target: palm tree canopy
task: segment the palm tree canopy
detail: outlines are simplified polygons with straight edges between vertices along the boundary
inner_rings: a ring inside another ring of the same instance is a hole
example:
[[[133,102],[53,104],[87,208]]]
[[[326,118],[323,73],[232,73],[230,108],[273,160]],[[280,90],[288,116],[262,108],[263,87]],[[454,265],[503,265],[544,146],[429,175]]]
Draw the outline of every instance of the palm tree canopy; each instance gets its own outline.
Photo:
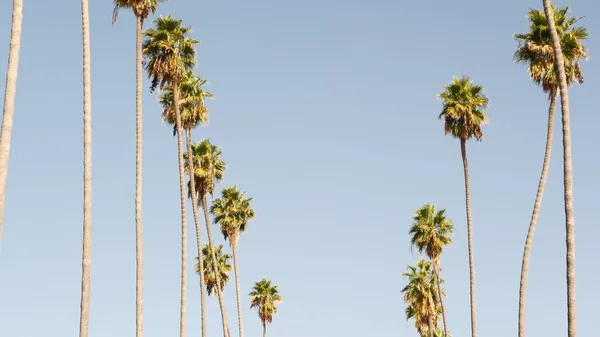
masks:
[[[536,84],[540,85],[545,92],[550,92],[558,86],[558,76],[555,70],[554,53],[547,19],[543,10],[531,9],[526,16],[530,24],[528,33],[514,35],[518,42],[518,48],[514,55],[516,63],[527,63],[529,75]],[[582,41],[588,38],[589,34],[585,27],[575,27],[579,20],[568,15],[569,7],[559,8],[553,7],[554,19],[561,45],[564,59],[568,85],[584,82],[580,66],[579,60],[583,59],[587,61],[588,57],[587,51]]]
[[[191,27],[182,27],[182,20],[175,20],[170,14],[166,17],[160,17],[155,20],[155,28],[150,28],[145,31],[143,44],[144,64],[147,71],[148,75],[152,82],[151,87],[152,92],[158,87],[162,88],[166,85],[171,85],[180,83],[187,71],[192,69],[195,64],[196,51],[195,47],[200,41],[190,38]]]
[[[131,9],[135,16],[145,20],[151,13],[154,14],[157,8],[159,3],[165,2],[168,0],[114,0],[115,7],[113,11],[113,16],[112,20],[113,26],[116,22],[118,17],[118,13],[120,9]]]
[[[251,308],[257,308],[259,317],[263,323],[272,323],[273,316],[277,313],[277,309],[276,305],[282,302],[282,298],[279,293],[278,286],[272,284],[271,280],[263,279],[260,281],[256,282],[252,291],[248,294],[251,298]]]
[[[407,320],[413,318],[415,321],[415,326],[421,336],[429,336],[429,325],[430,321],[436,327],[441,313],[441,307],[438,306],[437,283],[435,275],[433,272],[432,262],[420,259],[415,266],[408,266],[407,272],[402,274],[408,278],[408,283],[402,290],[407,307],[405,310]]]
[[[416,247],[420,253],[426,252],[427,255],[434,263],[438,261],[444,247],[450,245],[452,241],[450,237],[454,230],[452,222],[446,218],[445,214],[446,210],[443,209],[436,212],[434,204],[426,204],[415,212],[417,213],[413,218],[413,222],[409,232],[411,236],[411,244]]]
[[[474,137],[477,141],[483,138],[482,125],[489,122],[483,111],[488,105],[488,99],[483,92],[483,86],[477,85],[467,76],[459,78],[455,77],[449,85],[444,86],[444,91],[437,97],[443,101],[443,109],[438,118],[444,118],[445,122],[444,130],[446,134],[450,134],[456,138],[467,140]]]
[[[200,142],[192,144],[193,161],[195,173],[194,173],[196,181],[196,188],[200,198],[202,198],[208,194],[213,195],[214,191],[214,187],[216,183],[222,180],[226,167],[226,163],[219,158],[222,153],[219,147],[211,143],[208,139],[205,139]],[[188,172],[189,159],[186,152],[184,155],[186,170]],[[188,188],[188,195],[191,199],[191,189]],[[189,188],[190,183],[188,180],[188,186]]]
[[[192,129],[201,124],[204,125],[208,123],[209,116],[209,112],[204,103],[204,99],[213,99],[215,95],[203,90],[203,87],[208,81],[195,75],[193,71],[189,70],[184,73],[179,86],[180,90],[180,116],[183,129]],[[162,119],[174,127],[173,134],[176,135],[176,115],[174,109],[174,94],[172,85],[168,85],[163,88],[159,98],[160,103],[163,108]]]
[[[232,257],[231,255],[223,252],[223,245],[219,245],[215,250],[214,246],[209,244],[202,249],[205,282],[206,284],[206,289],[209,295],[212,295],[217,289],[216,271],[219,273],[221,286],[222,291],[229,279],[228,273],[231,271],[232,267],[229,261]],[[217,262],[217,266],[216,269],[212,259],[213,249]],[[200,271],[199,263],[197,263],[195,269],[198,274]],[[199,260],[199,257],[195,258]]]
[[[247,223],[255,216],[254,211],[251,207],[250,203],[253,198],[246,198],[244,192],[238,190],[237,186],[233,186],[228,188],[223,189],[221,198],[214,200],[210,210],[214,217],[214,223],[220,225],[223,236],[227,240],[234,246],[237,241],[239,234],[246,231]]]

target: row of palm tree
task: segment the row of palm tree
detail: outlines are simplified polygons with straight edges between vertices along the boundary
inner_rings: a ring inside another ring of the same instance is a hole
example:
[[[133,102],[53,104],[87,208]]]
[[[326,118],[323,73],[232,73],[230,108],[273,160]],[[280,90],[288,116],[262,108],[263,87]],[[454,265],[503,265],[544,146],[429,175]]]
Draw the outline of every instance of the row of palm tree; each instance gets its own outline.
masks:
[[[586,27],[576,26],[580,19],[568,16],[569,7],[559,8],[552,5],[549,0],[543,0],[543,11],[533,9],[528,12],[529,32],[515,35],[519,45],[514,55],[515,62],[527,64],[530,78],[548,94],[549,102],[546,143],[541,174],[525,243],[522,263],[519,296],[519,313],[518,317],[519,337],[525,337],[525,299],[529,258],[550,162],[556,104],[560,95],[562,116],[565,214],[566,218],[568,337],[576,337],[575,266],[575,246],[572,189],[572,176],[569,113],[568,86],[574,83],[584,83],[579,60],[587,60],[588,54],[582,42],[589,36]],[[449,235],[452,231],[452,223],[444,217],[444,210],[436,213],[433,205],[428,204],[418,210],[410,230],[411,242],[421,253],[425,251],[429,261],[421,259],[404,274],[409,278],[408,285],[403,289],[407,319],[413,318],[420,336],[435,336],[443,332],[436,330],[439,315],[442,315],[444,324],[443,335],[449,336],[441,286],[443,282],[439,274],[439,260],[443,248],[451,242]],[[470,282],[471,334],[476,337],[475,279],[473,241],[473,228],[469,172],[466,148],[466,142],[472,138],[480,142],[483,136],[482,125],[489,123],[484,111],[490,102],[483,92],[483,86],[476,84],[467,76],[452,80],[438,97],[444,105],[438,119],[444,119],[444,132],[460,140],[464,173]]]

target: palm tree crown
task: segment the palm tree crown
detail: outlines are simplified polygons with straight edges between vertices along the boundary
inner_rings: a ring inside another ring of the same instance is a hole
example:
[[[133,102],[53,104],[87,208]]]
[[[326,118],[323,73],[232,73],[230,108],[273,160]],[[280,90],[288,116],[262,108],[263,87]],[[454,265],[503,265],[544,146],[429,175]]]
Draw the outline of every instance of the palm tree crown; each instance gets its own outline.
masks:
[[[231,255],[223,252],[223,245],[219,245],[216,249],[212,245],[208,244],[202,250],[205,282],[206,284],[206,289],[209,295],[216,293],[217,285],[217,281],[215,273],[219,273],[220,287],[222,292],[229,279],[228,273],[231,271],[232,267],[229,261],[232,257]],[[217,261],[217,268],[213,263],[212,256],[213,250]],[[199,264],[196,264],[196,272],[200,273]]]
[[[444,247],[450,245],[452,241],[450,237],[454,230],[452,222],[445,217],[445,209],[436,212],[434,204],[427,204],[417,210],[416,214],[413,218],[413,223],[409,231],[411,238],[411,244],[417,247],[420,253],[426,252],[427,256],[434,262],[438,260]]]
[[[222,180],[227,164],[220,159],[222,152],[218,146],[212,144],[208,139],[205,139],[200,142],[192,144],[192,149],[194,161],[194,167],[197,193],[199,194],[199,200],[208,194],[213,195],[214,191],[214,187],[216,183]],[[187,167],[189,158],[185,153],[186,168]]]
[[[273,316],[277,313],[277,309],[276,305],[282,302],[282,298],[279,293],[278,286],[272,284],[271,280],[263,279],[260,282],[256,282],[252,290],[249,295],[251,298],[251,308],[257,308],[260,320],[264,323],[272,323]]]
[[[548,21],[543,10],[531,9],[526,16],[530,23],[529,30],[526,34],[515,34],[518,44],[518,48],[514,55],[515,61],[519,63],[527,63],[530,76],[534,82],[542,87],[544,91],[549,93],[558,86],[558,80],[555,65],[554,53],[550,36]],[[559,37],[565,62],[565,69],[568,84],[577,83],[583,84],[583,78],[579,61],[581,59],[588,60],[587,48],[581,43],[590,35],[585,27],[574,27],[579,19],[567,16],[570,7],[558,8],[554,7],[554,19]]]
[[[455,77],[449,85],[444,86],[445,91],[437,96],[443,101],[443,109],[438,118],[444,118],[445,122],[445,134],[451,134],[453,137],[465,140],[472,138],[479,140],[484,136],[481,128],[482,124],[486,124],[488,120],[483,111],[488,105],[488,99],[483,93],[483,86],[474,84],[467,75],[460,78]]]
[[[404,274],[408,279],[408,284],[401,290],[404,294],[404,300],[407,305],[405,311],[407,320],[413,318],[415,321],[415,326],[421,336],[430,336],[434,332],[429,329],[435,329],[437,325],[440,313],[440,309],[437,305],[438,301],[436,289],[437,285],[436,279],[432,267],[432,263],[426,260],[420,259],[415,266],[408,266],[408,271]]]
[[[143,51],[145,58],[144,63],[148,74],[151,79],[151,91],[153,91],[158,87],[162,88],[166,85],[180,84],[187,71],[191,70],[195,64],[195,59],[196,53],[195,46],[199,41],[188,37],[191,32],[191,27],[182,27],[182,20],[175,20],[170,14],[166,17],[160,17],[155,20],[155,24],[156,28],[149,28],[144,33],[145,39],[143,43]]]
[[[115,7],[113,11],[113,16],[112,20],[113,24],[116,23],[118,17],[118,13],[120,9],[131,9],[136,17],[140,17],[143,22],[151,13],[154,14],[157,8],[159,3],[165,2],[168,0],[114,0]]]
[[[254,211],[251,207],[250,203],[253,198],[246,198],[245,193],[238,190],[237,186],[233,186],[228,188],[223,189],[221,198],[214,201],[211,207],[211,212],[214,216],[214,224],[220,224],[223,235],[226,240],[229,240],[232,245],[236,244],[239,234],[245,231],[249,220],[253,219],[254,215]]]

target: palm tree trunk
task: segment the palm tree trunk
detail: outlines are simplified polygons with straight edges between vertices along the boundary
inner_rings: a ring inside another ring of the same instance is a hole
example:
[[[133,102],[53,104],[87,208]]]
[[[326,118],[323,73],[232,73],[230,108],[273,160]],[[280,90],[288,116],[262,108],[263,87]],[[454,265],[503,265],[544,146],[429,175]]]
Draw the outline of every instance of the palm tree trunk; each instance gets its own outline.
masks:
[[[461,149],[461,153],[463,162],[465,186],[466,209],[468,240],[469,267],[470,273],[470,295],[471,317],[471,327],[472,337],[476,337],[476,318],[475,295],[475,270],[474,259],[473,236],[473,229],[471,211],[471,203],[469,175],[468,163],[466,149],[466,139],[460,139]]]
[[[575,246],[575,226],[573,204],[572,170],[571,151],[570,118],[568,88],[565,71],[564,61],[559,38],[554,20],[553,10],[549,0],[543,0],[544,10],[548,21],[550,34],[557,66],[561,99],[563,146],[564,186],[565,215],[566,221],[566,253],[567,285],[567,304],[568,326],[568,337],[576,337],[576,303]]]
[[[0,243],[2,236],[3,214],[4,208],[8,163],[12,130],[15,101],[19,58],[21,39],[23,0],[13,0],[11,35],[5,91],[2,124],[0,134]]]
[[[435,327],[433,323],[433,318],[431,317],[429,317],[428,322],[429,332],[429,336],[431,337],[435,337]]]
[[[541,204],[550,163],[553,138],[554,122],[555,108],[559,93],[556,89],[552,89],[550,96],[550,101],[548,114],[547,133],[545,152],[542,169],[533,210],[526,239],[523,256],[522,263],[519,294],[519,337],[525,337],[525,324],[526,294],[526,288],[528,273],[529,258],[534,234]]]
[[[215,276],[217,284],[216,290],[222,317],[223,329],[224,337],[231,337],[230,332],[228,327],[227,318],[226,308],[224,303],[223,294],[221,288],[221,282],[219,273],[215,273]],[[208,208],[206,200],[204,196],[200,196],[199,200],[204,212],[206,228],[207,228],[207,234],[210,246],[214,248],[215,247],[214,242],[212,238],[212,232],[210,226],[210,221]],[[218,266],[215,249],[211,249],[211,258],[214,266]]]
[[[232,245],[234,268],[236,288],[237,305],[238,315],[239,337],[243,337],[243,333],[242,312],[241,303],[239,278],[237,260],[237,238],[230,238]]]
[[[136,337],[143,337],[143,248],[142,225],[142,146],[143,142],[142,125],[142,42],[143,19],[137,16],[136,29],[136,185],[135,208],[136,254]]]
[[[441,279],[440,274],[439,261],[434,262],[434,268],[436,276],[438,294],[440,307],[441,307],[442,313],[443,323],[445,336],[448,336],[447,319],[445,310],[444,301],[442,294],[441,287]]]
[[[185,130],[188,156],[188,174],[190,178],[190,192],[192,200],[192,205],[193,215],[196,233],[196,240],[199,260],[200,280],[201,319],[201,329],[202,337],[206,337],[206,306],[205,289],[204,264],[202,250],[201,230],[199,220],[197,208],[193,205],[197,205],[197,200],[196,185],[192,146],[191,131],[188,129]]]
[[[179,83],[173,83],[174,102],[174,106],[176,114],[177,139],[178,145],[178,156],[179,176],[180,192],[182,233],[181,234],[182,239],[181,246],[181,269],[181,291],[180,314],[180,337],[185,337],[186,333],[186,315],[187,269],[187,216],[186,207],[185,186],[185,177],[184,173],[182,129],[180,112],[179,95]]]
[[[92,199],[91,190],[92,186],[91,145],[91,72],[89,24],[88,0],[81,0],[82,18],[83,54],[83,118],[83,135],[84,164],[83,181],[83,222],[82,255],[82,271],[79,337],[87,337],[89,329],[89,309],[90,295],[91,273],[91,251]]]
[[[263,327],[263,337],[266,337],[266,322],[263,321],[262,323]]]

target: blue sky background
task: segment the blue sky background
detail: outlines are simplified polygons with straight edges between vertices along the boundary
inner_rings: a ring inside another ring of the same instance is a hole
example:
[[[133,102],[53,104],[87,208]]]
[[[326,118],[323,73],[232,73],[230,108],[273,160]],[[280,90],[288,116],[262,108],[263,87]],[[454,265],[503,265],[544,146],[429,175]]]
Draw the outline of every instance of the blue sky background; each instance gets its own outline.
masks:
[[[414,211],[427,201],[445,209],[457,227],[454,242],[443,257],[443,276],[446,280],[448,320],[453,336],[469,336],[468,270],[462,168],[458,141],[444,136],[442,122],[436,119],[442,105],[435,97],[454,75],[468,74],[485,88],[491,102],[483,143],[468,145],[472,183],[479,336],[500,337],[516,335],[519,275],[522,251],[543,157],[547,98],[529,79],[524,66],[513,64],[512,55],[516,47],[512,34],[527,31],[525,15],[529,7],[541,8],[541,1],[475,1],[309,0],[298,2],[268,0],[193,1],[173,0],[158,9],[161,14],[171,13],[194,27],[194,36],[200,39],[198,72],[209,79],[208,89],[218,97],[210,103],[211,125],[194,131],[194,139],[208,137],[223,149],[223,158],[229,165],[222,188],[236,183],[252,197],[257,216],[239,243],[240,271],[246,336],[259,336],[261,328],[257,314],[250,310],[247,295],[254,282],[265,276],[278,285],[285,300],[269,331],[269,336],[302,337],[417,336],[412,322],[406,322],[400,290],[405,282],[401,273],[419,257],[410,250],[407,230]],[[72,336],[77,334],[80,290],[82,195],[82,117],[81,20],[78,1],[26,1],[16,107],[0,265],[0,325],[3,337]],[[133,14],[123,11],[115,28],[111,28],[112,1],[91,1],[93,120],[93,258],[90,337],[134,335],[134,182],[135,32]],[[156,96],[144,90],[144,147],[145,337],[177,336],[179,313],[180,234],[176,142],[169,127],[162,122]],[[590,62],[583,65],[586,83],[570,90],[571,99],[577,250],[578,335],[591,337],[597,329],[596,311],[600,293],[595,281],[600,275],[595,252],[600,229],[595,221],[599,180],[597,90],[600,86],[599,50],[600,6],[592,0],[570,0],[557,3],[570,5],[590,31]],[[558,336],[566,334],[566,296],[560,119],[556,122],[555,150],[531,259],[527,319],[529,336]],[[189,268],[188,336],[199,336],[199,293],[196,274]],[[11,1],[0,2],[0,75],[4,78],[8,49]],[[209,298],[209,336],[221,334],[216,299]],[[232,330],[236,333],[235,292],[231,282],[225,293]],[[189,263],[193,262],[193,229],[191,225]]]

